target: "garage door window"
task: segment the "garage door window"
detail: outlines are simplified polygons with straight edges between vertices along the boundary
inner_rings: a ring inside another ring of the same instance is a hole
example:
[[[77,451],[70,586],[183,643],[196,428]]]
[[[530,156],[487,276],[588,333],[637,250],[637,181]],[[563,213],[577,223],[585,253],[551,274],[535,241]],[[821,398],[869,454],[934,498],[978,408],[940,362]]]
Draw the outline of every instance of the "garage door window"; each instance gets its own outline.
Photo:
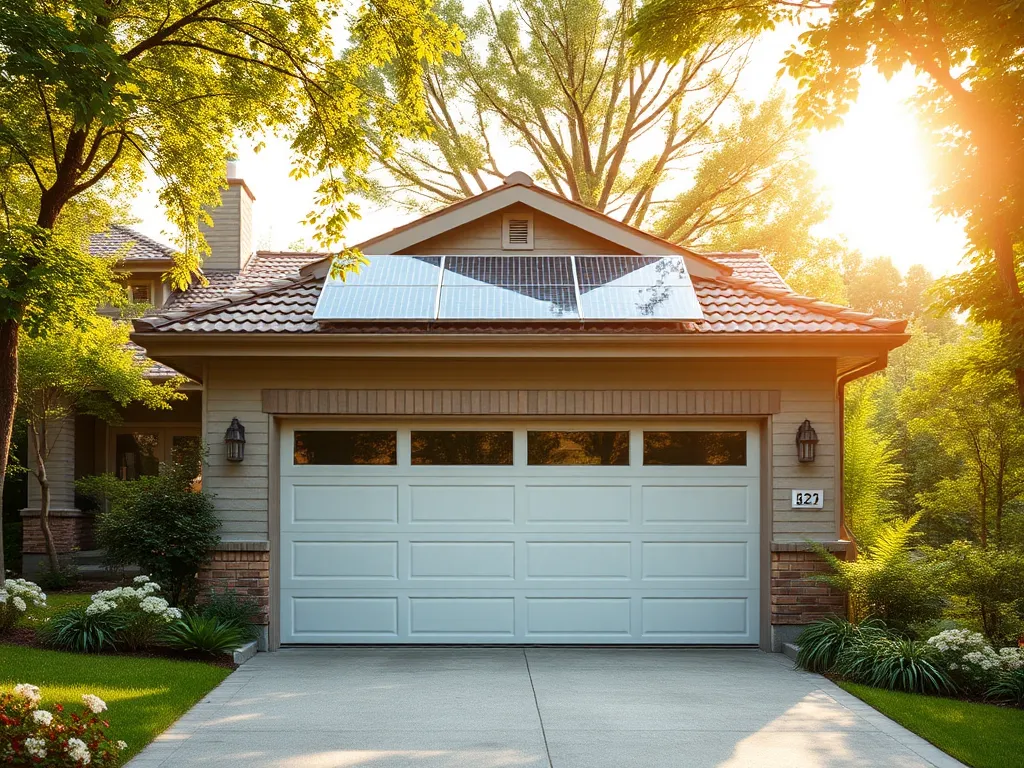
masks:
[[[513,431],[411,431],[411,465],[485,465],[496,466],[513,464]]]
[[[747,462],[746,447],[746,431],[644,431],[644,465],[699,466],[745,466]]]
[[[397,465],[397,440],[395,431],[365,431],[311,430],[309,431],[296,431],[294,438],[294,465]]]
[[[629,464],[629,431],[529,431],[527,437],[528,465],[606,465],[625,466]]]

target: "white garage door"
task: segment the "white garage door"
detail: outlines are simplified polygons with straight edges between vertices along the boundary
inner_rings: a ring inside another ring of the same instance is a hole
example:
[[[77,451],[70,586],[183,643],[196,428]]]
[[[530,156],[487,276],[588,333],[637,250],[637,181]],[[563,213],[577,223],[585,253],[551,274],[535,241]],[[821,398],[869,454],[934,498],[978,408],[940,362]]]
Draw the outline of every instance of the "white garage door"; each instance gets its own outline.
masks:
[[[288,424],[281,432],[281,622],[283,643],[758,643],[759,443],[756,424],[741,423],[460,425],[437,423],[409,426],[333,424],[322,422]]]

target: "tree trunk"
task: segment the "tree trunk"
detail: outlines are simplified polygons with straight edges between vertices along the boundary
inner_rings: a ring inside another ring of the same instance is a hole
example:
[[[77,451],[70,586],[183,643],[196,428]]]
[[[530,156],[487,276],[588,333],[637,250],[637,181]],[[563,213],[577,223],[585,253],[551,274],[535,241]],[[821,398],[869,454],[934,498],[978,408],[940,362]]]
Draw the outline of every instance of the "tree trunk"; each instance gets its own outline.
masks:
[[[10,453],[18,391],[18,359],[17,354],[19,330],[19,325],[17,321],[10,319],[0,322],[0,500],[3,496],[3,489]],[[5,583],[5,566],[3,552],[3,529],[0,523],[0,587]]]
[[[49,516],[51,499],[50,485],[46,468],[46,456],[49,452],[46,443],[46,426],[44,422],[41,429],[36,432],[35,449],[37,468],[35,474],[40,486],[41,495],[40,508],[40,528],[43,536],[51,572],[55,574],[60,570],[59,558],[49,524]]]

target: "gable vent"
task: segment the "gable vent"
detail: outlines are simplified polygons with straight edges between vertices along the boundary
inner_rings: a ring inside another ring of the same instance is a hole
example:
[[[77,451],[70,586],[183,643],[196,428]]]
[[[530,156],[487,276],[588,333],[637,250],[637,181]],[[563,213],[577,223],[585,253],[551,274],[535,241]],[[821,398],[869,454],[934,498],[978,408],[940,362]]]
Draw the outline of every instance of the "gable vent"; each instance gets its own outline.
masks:
[[[515,214],[503,216],[503,249],[528,250],[533,249],[533,216],[528,214]]]

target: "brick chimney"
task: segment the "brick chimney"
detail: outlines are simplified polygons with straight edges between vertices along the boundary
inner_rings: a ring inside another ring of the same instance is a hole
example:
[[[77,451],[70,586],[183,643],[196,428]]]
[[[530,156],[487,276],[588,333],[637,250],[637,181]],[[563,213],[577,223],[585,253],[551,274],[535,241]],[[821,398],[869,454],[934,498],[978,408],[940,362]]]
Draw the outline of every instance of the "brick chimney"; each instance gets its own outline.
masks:
[[[229,158],[226,166],[227,188],[221,191],[221,205],[208,210],[213,222],[213,227],[201,222],[200,227],[212,251],[202,265],[204,271],[239,271],[244,268],[253,252],[252,223],[252,209],[255,198],[243,179],[239,177],[237,159]]]

